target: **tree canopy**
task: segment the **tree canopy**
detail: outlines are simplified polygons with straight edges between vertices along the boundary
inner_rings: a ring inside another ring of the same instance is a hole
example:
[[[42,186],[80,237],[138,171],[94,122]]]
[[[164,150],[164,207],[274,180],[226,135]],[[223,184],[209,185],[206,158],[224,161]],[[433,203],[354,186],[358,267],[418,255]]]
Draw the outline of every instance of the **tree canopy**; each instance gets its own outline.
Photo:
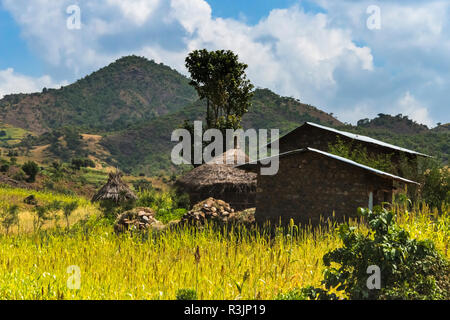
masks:
[[[190,84],[196,89],[200,99],[206,99],[207,106],[206,119],[207,128],[228,129],[236,129],[240,127],[240,122],[243,115],[247,112],[250,106],[254,87],[247,78],[245,71],[248,66],[239,61],[238,55],[229,50],[224,50],[210,51],[204,49],[191,52],[186,59],[186,66],[191,76]]]

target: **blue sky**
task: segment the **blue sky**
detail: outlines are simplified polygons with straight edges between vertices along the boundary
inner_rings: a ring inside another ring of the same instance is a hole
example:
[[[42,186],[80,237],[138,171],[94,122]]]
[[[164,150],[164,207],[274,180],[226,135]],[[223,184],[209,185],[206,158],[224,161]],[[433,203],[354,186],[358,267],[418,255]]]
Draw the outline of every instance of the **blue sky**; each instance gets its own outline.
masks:
[[[39,76],[43,71],[40,60],[29,49],[26,42],[20,36],[20,27],[15,22],[10,13],[0,7],[0,34],[1,48],[3,48],[0,53],[0,70],[12,67],[17,71],[22,73],[26,73],[32,76]]]
[[[44,87],[57,87],[71,83],[124,55],[138,54],[168,65],[185,74],[184,58],[191,49],[233,49],[248,66],[248,76],[257,87],[266,87],[284,96],[292,96],[336,115],[342,121],[354,123],[361,118],[374,117],[379,113],[404,114],[417,121],[432,126],[439,122],[449,122],[450,54],[450,2],[443,0],[420,1],[414,0],[395,1],[269,0],[95,0],[0,0],[0,96],[11,93],[40,91]],[[81,14],[81,29],[75,30],[67,28],[67,8],[74,4],[79,6]],[[367,22],[375,16],[381,28],[369,28]],[[379,11],[379,20],[370,9],[374,4]]]

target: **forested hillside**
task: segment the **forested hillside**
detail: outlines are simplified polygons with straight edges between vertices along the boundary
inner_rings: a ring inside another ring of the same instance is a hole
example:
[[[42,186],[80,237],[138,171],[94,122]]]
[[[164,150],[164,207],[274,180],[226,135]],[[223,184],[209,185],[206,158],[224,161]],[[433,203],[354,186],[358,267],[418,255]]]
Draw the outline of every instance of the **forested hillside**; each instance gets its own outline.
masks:
[[[40,93],[9,95],[0,100],[0,147],[4,155],[12,154],[21,157],[50,163],[54,160],[69,161],[73,158],[85,157],[135,173],[157,174],[178,171],[170,162],[170,151],[174,143],[170,142],[171,132],[182,125],[185,120],[204,119],[206,107],[189,84],[189,79],[167,66],[136,56],[122,58],[70,85],[57,89],[45,89]],[[375,119],[361,119],[356,126],[344,124],[330,114],[292,98],[282,97],[267,89],[256,89],[249,112],[241,119],[244,129],[279,128],[281,136],[306,121],[310,121],[365,135],[391,143],[435,156],[444,161],[448,161],[450,132],[448,123],[430,129],[401,115],[393,116],[381,114]]]
[[[184,120],[198,120],[203,119],[206,107],[203,102],[198,101],[179,111],[157,118],[143,125],[139,126],[106,136],[102,141],[102,145],[107,148],[120,167],[127,170],[137,170],[152,173],[162,170],[175,169],[170,163],[170,150],[174,144],[170,140],[172,131],[182,125]],[[243,118],[243,129],[252,128],[258,129],[263,128],[280,128],[280,134],[284,134],[306,121],[312,121],[326,125],[341,125],[342,123],[328,114],[312,106],[303,104],[292,98],[281,97],[267,89],[256,89],[252,102],[252,106],[249,111]]]
[[[59,89],[44,89],[41,93],[9,95],[0,100],[0,121],[21,128],[38,133],[65,126],[75,126],[91,132],[106,132],[120,130],[137,123],[142,123],[171,112],[176,111],[197,99],[197,95],[194,89],[190,86],[187,78],[169,67],[137,56],[124,57],[70,85]]]
[[[401,115],[393,116],[379,113],[378,117],[371,120],[365,119],[359,121],[357,126],[346,125],[338,127],[339,129],[372,137],[379,140],[403,147],[421,152],[432,156],[445,163],[448,163],[450,150],[450,135],[449,124],[441,125],[429,130],[425,125],[418,124],[406,116]]]

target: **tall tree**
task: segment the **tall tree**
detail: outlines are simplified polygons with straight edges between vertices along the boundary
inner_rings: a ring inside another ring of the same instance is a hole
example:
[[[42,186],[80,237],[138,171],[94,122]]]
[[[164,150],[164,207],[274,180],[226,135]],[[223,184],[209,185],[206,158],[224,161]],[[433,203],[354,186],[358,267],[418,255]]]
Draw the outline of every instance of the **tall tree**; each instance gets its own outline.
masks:
[[[196,89],[200,99],[206,99],[207,108],[206,115],[206,120],[207,128],[215,128],[223,130],[230,128],[235,129],[239,128],[242,117],[248,110],[250,106],[254,87],[247,78],[245,71],[248,66],[240,61],[238,55],[229,50],[224,50],[210,51],[204,49],[191,52],[186,59],[186,66],[191,76],[191,80],[190,84]]]

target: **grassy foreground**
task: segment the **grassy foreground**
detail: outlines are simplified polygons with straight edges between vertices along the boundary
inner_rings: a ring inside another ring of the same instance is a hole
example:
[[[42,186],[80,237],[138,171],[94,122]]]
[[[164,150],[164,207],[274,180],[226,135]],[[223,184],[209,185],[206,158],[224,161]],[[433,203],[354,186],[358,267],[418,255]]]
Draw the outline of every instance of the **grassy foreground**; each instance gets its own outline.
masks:
[[[299,230],[296,226],[271,240],[267,236],[245,230],[219,232],[210,226],[200,231],[189,227],[144,236],[116,235],[111,225],[91,214],[89,218],[79,221],[68,230],[56,224],[40,232],[16,232],[9,235],[0,234],[0,299],[174,299],[178,289],[187,288],[197,289],[199,299],[274,299],[280,293],[284,293],[294,288],[309,285],[319,286],[323,271],[322,256],[328,251],[342,245],[335,231],[310,228]],[[440,252],[449,257],[448,248],[450,218],[447,208],[440,216],[426,207],[410,212],[397,208],[399,224],[415,238],[433,240]],[[70,266],[78,266],[80,271],[80,289],[70,289],[74,274]],[[81,212],[95,212],[95,208],[84,202]],[[9,191],[8,198],[21,196],[16,191]],[[362,230],[366,230],[363,223],[351,222]],[[197,265],[195,253],[198,246],[200,258]],[[46,195],[41,193],[35,196],[45,199]],[[7,198],[1,189],[3,201]]]

